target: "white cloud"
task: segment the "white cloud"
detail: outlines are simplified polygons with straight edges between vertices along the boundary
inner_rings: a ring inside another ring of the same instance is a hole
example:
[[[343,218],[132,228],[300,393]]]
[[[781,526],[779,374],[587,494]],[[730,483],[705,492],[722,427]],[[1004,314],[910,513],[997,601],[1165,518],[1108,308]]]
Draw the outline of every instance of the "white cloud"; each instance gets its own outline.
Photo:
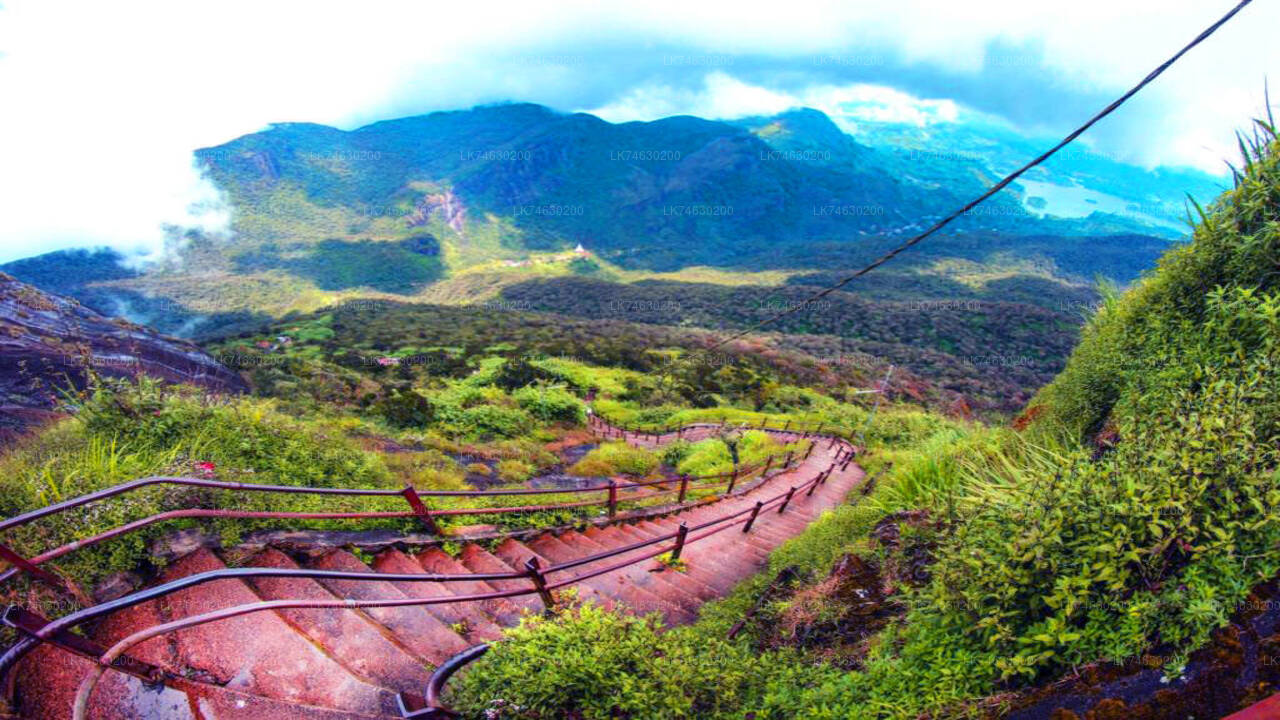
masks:
[[[921,99],[891,87],[862,83],[846,86],[816,85],[800,93],[781,92],[743,82],[721,71],[707,73],[702,88],[689,90],[665,86],[640,86],[609,105],[584,110],[612,122],[648,121],[678,114],[728,120],[752,116],[777,114],[793,108],[807,107],[823,111],[847,132],[857,134],[856,122],[907,123],[923,126],[929,124],[955,122],[960,118],[960,107],[950,99]]]
[[[865,112],[945,117],[947,92],[915,91],[910,95],[833,86],[828,79],[808,88],[803,69],[887,57],[925,76],[980,76],[1027,60],[1042,61],[1053,72],[1046,80],[1065,93],[1113,93],[1128,86],[1228,7],[1235,0],[1085,0],[1064,5],[1001,0],[967,3],[798,0],[757,10],[740,2],[671,0],[607,4],[583,0],[440,3],[217,0],[197,1],[10,0],[0,13],[0,261],[66,246],[107,243],[126,248],[159,248],[162,222],[188,222],[187,205],[210,192],[190,167],[190,152],[281,121],[312,121],[349,127],[382,118],[507,98],[543,102],[565,108],[605,106],[619,119],[683,112],[725,117],[820,102],[822,93],[865,92]],[[1115,139],[1143,162],[1189,162],[1214,167],[1233,151],[1232,131],[1258,110],[1264,74],[1280,66],[1280,46],[1270,37],[1280,25],[1280,3],[1257,3],[1162,79],[1133,110],[1149,120]],[[992,58],[986,55],[992,41],[1036,50]],[[777,83],[745,57],[785,64]]]

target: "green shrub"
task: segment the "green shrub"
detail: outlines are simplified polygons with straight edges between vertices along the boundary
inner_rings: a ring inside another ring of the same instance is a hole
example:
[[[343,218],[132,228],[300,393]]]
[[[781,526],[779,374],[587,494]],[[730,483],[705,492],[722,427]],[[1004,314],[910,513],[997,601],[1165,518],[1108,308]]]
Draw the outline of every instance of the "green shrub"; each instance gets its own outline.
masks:
[[[678,467],[685,458],[692,452],[693,448],[692,443],[682,440],[677,440],[669,443],[662,448],[661,460],[666,465],[674,468]]]
[[[677,466],[677,470],[682,474],[697,476],[717,474],[731,471],[734,467],[733,458],[728,446],[720,438],[709,438],[697,442],[692,445],[684,458]]]
[[[599,720],[627,717],[652,719],[709,718],[752,705],[773,669],[747,648],[677,630],[663,633],[655,615],[644,618],[609,612],[590,604],[566,611],[553,621],[530,616],[453,681],[451,702],[468,717],[488,717],[506,720],[570,717]]]
[[[530,464],[519,460],[511,459],[506,459],[498,462],[496,466],[496,471],[498,476],[502,481],[512,483],[527,481],[534,474],[535,470],[534,466]]]
[[[586,416],[584,403],[572,394],[562,388],[548,388],[526,387],[513,394],[517,403],[537,420],[547,423],[558,422],[579,425],[585,423]]]
[[[531,363],[523,357],[518,356],[505,360],[497,370],[492,379],[493,384],[509,392],[531,385],[539,381],[550,381],[556,379],[553,374]]]
[[[377,403],[374,410],[393,426],[403,428],[420,428],[429,425],[434,417],[434,407],[427,397],[415,391],[408,390],[393,393]]]
[[[203,477],[255,483],[316,487],[393,487],[397,484],[380,457],[357,448],[328,425],[289,418],[277,412],[273,402],[243,398],[216,401],[193,389],[169,386],[143,377],[138,383],[107,379],[74,401],[77,417],[40,434],[0,458],[0,508],[8,516],[148,475]],[[48,518],[16,532],[10,538],[20,553],[33,554],[155,513],[183,507],[215,507],[251,510],[322,511],[349,509],[390,509],[394,502],[341,499],[304,495],[152,487],[89,506],[72,514]],[[59,560],[55,565],[86,583],[115,570],[132,570],[148,559],[145,548],[156,537],[180,527],[210,527],[228,539],[268,521],[227,520],[162,522],[99,546],[82,549]],[[302,527],[324,526],[324,521],[300,521]],[[408,526],[395,519],[385,526]]]
[[[652,452],[620,442],[609,442],[596,447],[567,470],[569,474],[581,476],[607,476],[622,474],[645,476],[657,469],[660,461]]]
[[[491,405],[480,405],[463,410],[458,423],[467,435],[494,436],[513,438],[524,434],[531,430],[534,424],[528,413],[518,408],[508,408]]]

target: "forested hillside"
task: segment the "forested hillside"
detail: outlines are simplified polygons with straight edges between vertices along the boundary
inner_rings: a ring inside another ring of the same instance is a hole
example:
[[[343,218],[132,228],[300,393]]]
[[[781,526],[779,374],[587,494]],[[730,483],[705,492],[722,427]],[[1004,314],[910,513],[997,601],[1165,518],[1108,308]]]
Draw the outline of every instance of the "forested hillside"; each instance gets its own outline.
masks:
[[[588,609],[559,620],[534,624],[464,676],[459,697],[475,713],[501,702],[519,709],[504,718],[573,711],[592,718],[658,706],[701,717],[915,717],[922,712],[944,717],[1025,712],[1043,718],[1066,704],[1122,717],[1220,716],[1271,693],[1280,681],[1263,650],[1244,650],[1234,640],[1258,612],[1266,614],[1280,562],[1274,549],[1280,540],[1279,403],[1280,304],[1274,271],[1280,258],[1280,144],[1271,125],[1260,123],[1236,185],[1203,213],[1190,245],[1167,253],[1155,274],[1105,304],[1090,320],[1064,371],[1032,400],[1013,428],[921,425],[874,449],[867,466],[886,471],[867,492],[779,551],[769,572],[686,629],[655,636],[650,627]],[[587,690],[596,673],[627,676],[626,690],[603,701]],[[724,632],[763,592],[766,602],[744,632],[726,641]],[[572,658],[551,667],[533,664],[533,653]]]

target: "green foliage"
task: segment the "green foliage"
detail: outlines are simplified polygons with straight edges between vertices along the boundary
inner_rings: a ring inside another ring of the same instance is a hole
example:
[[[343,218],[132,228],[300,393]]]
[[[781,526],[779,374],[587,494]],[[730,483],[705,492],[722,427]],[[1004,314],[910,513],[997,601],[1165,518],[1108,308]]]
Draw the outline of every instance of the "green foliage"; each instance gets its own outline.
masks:
[[[167,387],[144,377],[136,383],[106,379],[74,401],[76,417],[10,451],[0,459],[0,511],[9,516],[130,480],[153,475],[195,476],[258,483],[316,487],[389,487],[395,484],[385,464],[375,455],[361,451],[331,427],[315,422],[303,422],[279,414],[270,402],[258,400],[214,400],[190,389]],[[257,510],[317,511],[350,508],[347,500],[313,496],[152,487],[33,524],[14,533],[11,540],[19,551],[31,555],[151,514],[180,507],[217,507]],[[193,523],[172,522],[154,525],[99,546],[82,549],[58,561],[57,566],[86,582],[115,570],[132,569],[147,558],[146,545],[161,534]],[[242,520],[221,520],[203,525],[229,538],[262,523]],[[361,502],[362,509],[391,509],[380,502]]]
[[[747,648],[678,630],[663,633],[655,616],[642,618],[605,611],[591,603],[566,611],[553,621],[531,616],[453,682],[453,702],[466,716],[499,718],[506,720],[565,717],[601,720],[622,717],[663,719],[720,717],[757,699],[762,678],[772,669]]]
[[[465,433],[482,436],[514,438],[525,434],[531,430],[534,425],[533,420],[529,414],[520,408],[512,408],[486,404],[463,409],[458,423]]]
[[[308,279],[323,290],[340,290],[354,288],[367,288],[384,292],[411,293],[441,278],[443,274],[443,266],[439,257],[440,248],[434,237],[427,233],[396,241],[377,241],[366,239],[348,241],[332,238],[298,248],[281,248],[274,243],[265,244],[259,249],[236,256],[236,267],[241,273],[267,270],[284,270]]]
[[[662,463],[670,467],[678,468],[681,463],[686,459],[693,450],[693,444],[687,441],[681,440],[675,440],[662,447],[661,458]]]
[[[735,465],[732,454],[727,444],[719,438],[708,438],[692,444],[687,453],[677,466],[677,470],[682,474],[697,476],[717,474],[731,471]]]
[[[1274,136],[1266,126],[1264,140],[1254,143],[1238,185],[1204,216],[1190,245],[1170,251],[1157,272],[1124,296],[1107,299],[1062,376],[1035,398],[1023,432],[973,427],[892,407],[870,428],[868,465],[894,464],[866,500],[833,510],[772,555],[768,572],[746,582],[725,600],[705,606],[698,624],[668,637],[720,638],[785,563],[818,580],[840,553],[858,550],[874,525],[895,509],[925,509],[938,528],[930,581],[901,591],[908,612],[874,639],[859,671],[843,672],[759,652],[773,675],[741,692],[749,702],[695,714],[699,717],[818,718],[947,717],[981,712],[975,701],[996,691],[1052,678],[1084,663],[1123,660],[1156,647],[1175,658],[1164,671],[1176,676],[1180,662],[1236,611],[1254,585],[1280,572],[1280,375],[1280,300],[1274,269],[1280,261],[1280,168]],[[526,679],[507,678],[522,700],[547,715],[575,713],[580,702],[524,701],[548,671],[525,665]],[[679,450],[682,466],[716,467],[731,454],[723,439],[712,439]],[[641,643],[610,664],[634,663],[627,676],[648,677],[639,667],[655,644]],[[683,694],[681,688],[659,688],[648,702],[656,706]],[[851,411],[843,420],[846,429],[859,418]],[[732,646],[749,649],[750,637]],[[636,414],[620,403],[613,411]],[[518,639],[506,651],[520,653]]]
[[[570,474],[582,476],[608,476],[622,474],[645,476],[657,469],[660,461],[655,454],[645,449],[632,446],[622,442],[607,442],[595,448],[567,470]]]
[[[521,388],[513,394],[516,402],[532,416],[538,420],[547,423],[558,422],[576,425],[584,424],[586,419],[586,408],[584,403],[572,394],[561,388],[530,387]]]
[[[1280,182],[1280,146],[1267,128],[1264,142],[1258,141],[1245,159],[1248,167],[1234,188],[1221,196],[1195,226],[1192,243],[1174,248],[1161,258],[1158,269],[1121,298],[1113,297],[1090,319],[1066,369],[1030,403],[1039,415],[1037,424],[1046,431],[1063,431],[1080,440],[1101,431],[1116,404],[1153,373],[1174,372],[1184,363],[1175,349],[1180,334],[1193,331],[1205,321],[1214,288],[1271,292],[1278,284],[1274,268],[1280,252],[1280,229],[1275,194]]]
[[[494,384],[509,392],[519,388],[523,388],[536,382],[548,380],[553,377],[546,371],[531,363],[522,356],[515,356],[505,361],[498,370],[492,380]]]
[[[380,401],[375,407],[375,411],[383,417],[392,426],[404,428],[411,427],[424,427],[430,424],[434,417],[434,409],[430,401],[420,393],[412,390],[394,392],[394,393]]]
[[[529,479],[533,474],[536,468],[529,463],[513,459],[506,459],[498,462],[495,467],[497,475],[502,481],[510,483],[523,482]]]

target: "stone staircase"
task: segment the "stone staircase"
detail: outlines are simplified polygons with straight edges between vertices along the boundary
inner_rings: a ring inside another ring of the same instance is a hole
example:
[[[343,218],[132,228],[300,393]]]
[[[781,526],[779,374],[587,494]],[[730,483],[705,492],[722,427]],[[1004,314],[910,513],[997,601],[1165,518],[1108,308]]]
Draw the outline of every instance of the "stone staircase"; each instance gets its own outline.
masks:
[[[466,647],[497,639],[525,614],[543,611],[538,593],[476,601],[379,608],[295,608],[260,611],[172,632],[134,646],[128,655],[164,669],[174,679],[153,687],[132,676],[110,670],[103,676],[89,704],[87,717],[97,720],[149,719],[246,720],[369,718],[402,718],[396,696],[418,707],[432,669]],[[770,552],[844,497],[864,476],[856,464],[838,465],[810,496],[798,491],[782,513],[769,507],[743,532],[743,523],[703,537],[693,532],[681,555],[686,567],[679,572],[650,557],[572,584],[580,599],[641,613],[658,612],[669,626],[693,621],[703,602],[719,597],[764,566]],[[661,517],[537,535],[523,542],[510,538],[488,547],[467,543],[455,557],[435,547],[413,555],[392,548],[366,561],[342,549],[307,558],[267,548],[238,567],[305,568],[375,573],[489,574],[523,572],[530,557],[545,567],[675,533],[682,522],[691,527],[747,509],[830,468],[841,447],[822,438],[806,461],[743,493]],[[302,578],[221,579],[179,591],[112,614],[88,629],[86,635],[104,648],[139,630],[226,607],[271,600],[404,599],[460,596],[530,588],[528,579],[450,582],[362,581]],[[13,676],[16,704],[23,718],[61,720],[71,717],[76,691],[92,663],[51,645],[41,645],[19,663]],[[222,556],[201,549],[176,561],[162,573],[161,582],[227,567]],[[563,572],[565,578],[643,557],[658,546],[648,546]],[[631,442],[661,445],[674,437],[626,437]]]

